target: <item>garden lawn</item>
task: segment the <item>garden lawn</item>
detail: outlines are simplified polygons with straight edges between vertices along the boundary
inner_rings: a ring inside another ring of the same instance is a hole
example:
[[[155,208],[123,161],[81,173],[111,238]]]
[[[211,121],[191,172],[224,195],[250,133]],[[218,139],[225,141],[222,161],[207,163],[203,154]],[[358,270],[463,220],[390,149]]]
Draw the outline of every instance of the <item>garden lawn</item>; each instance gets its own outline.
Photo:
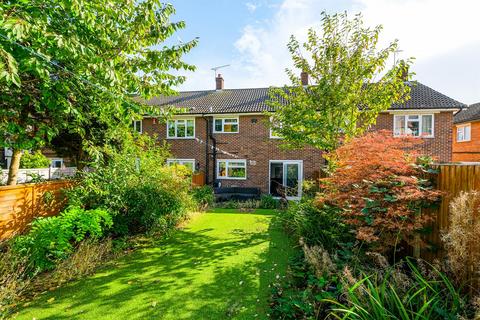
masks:
[[[283,278],[286,271],[288,259],[293,250],[287,237],[283,234],[272,210],[257,210],[251,213],[228,209],[217,209],[210,212],[195,216],[184,228],[173,233],[169,238],[156,241],[153,245],[124,257],[101,269],[93,276],[70,284],[41,296],[19,312],[16,319],[231,319],[266,319],[268,311],[268,299],[271,292],[270,284]]]

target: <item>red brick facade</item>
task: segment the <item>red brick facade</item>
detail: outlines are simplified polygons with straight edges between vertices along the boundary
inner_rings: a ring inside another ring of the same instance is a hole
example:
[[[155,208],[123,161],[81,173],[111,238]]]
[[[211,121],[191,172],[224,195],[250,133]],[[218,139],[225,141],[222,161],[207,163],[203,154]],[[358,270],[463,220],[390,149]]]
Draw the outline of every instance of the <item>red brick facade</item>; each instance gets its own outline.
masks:
[[[247,163],[247,180],[221,180],[222,186],[259,187],[263,193],[267,193],[269,186],[269,160],[303,160],[303,180],[314,179],[315,172],[319,171],[324,163],[321,150],[308,147],[298,150],[285,150],[280,147],[282,140],[270,138],[269,130],[265,122],[267,118],[263,115],[239,115],[239,133],[213,133],[217,143],[217,147],[221,150],[217,154],[217,159],[236,159],[245,159]],[[201,171],[205,172],[206,159],[205,155],[206,151],[205,143],[192,139],[167,139],[166,124],[154,123],[154,119],[148,118],[143,120],[143,132],[151,134],[156,134],[160,140],[164,140],[170,144],[173,157],[180,159],[195,159],[199,166]],[[451,161],[452,145],[453,112],[441,112],[434,115],[434,138],[424,138],[423,152],[434,157],[442,162]],[[380,115],[374,129],[380,129],[393,131],[393,114],[384,113]],[[206,142],[206,120],[201,117],[195,117],[195,137]],[[209,172],[209,180],[214,179],[212,157],[210,157]],[[222,150],[230,154],[222,154]]]
[[[453,152],[452,161],[465,162],[480,162],[480,121],[475,121],[470,123],[470,141],[457,142],[456,139],[457,125],[454,126],[453,131],[453,147],[452,145]],[[459,124],[460,125],[464,125],[467,123]]]
[[[434,113],[434,138],[422,138],[424,142],[421,147],[422,148],[421,152],[426,155],[433,156],[438,162],[448,162],[452,160],[452,144],[453,112],[441,112],[437,113]],[[372,129],[385,130],[393,131],[394,115],[389,113],[383,113],[378,116],[376,125]]]

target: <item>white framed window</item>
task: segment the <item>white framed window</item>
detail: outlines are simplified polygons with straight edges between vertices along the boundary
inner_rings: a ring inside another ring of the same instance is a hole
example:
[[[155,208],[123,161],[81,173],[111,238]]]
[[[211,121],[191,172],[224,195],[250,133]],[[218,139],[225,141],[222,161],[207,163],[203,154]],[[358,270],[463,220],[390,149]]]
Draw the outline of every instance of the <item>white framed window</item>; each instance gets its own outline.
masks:
[[[238,133],[239,131],[239,117],[224,117],[220,118],[214,118],[214,133]]]
[[[217,178],[220,179],[246,180],[247,176],[246,167],[246,160],[244,159],[241,160],[237,159],[230,159],[228,160],[217,160]]]
[[[275,132],[275,128],[282,128],[282,124],[281,123],[277,124],[273,124],[272,122],[273,120],[271,116],[270,119],[270,133],[269,135],[271,139],[280,139],[284,138],[282,137]]]
[[[463,142],[470,141],[471,139],[471,124],[466,124],[464,125],[457,125],[457,142]]]
[[[183,118],[181,119],[167,120],[167,138],[174,139],[193,139],[195,136],[195,118]]]
[[[195,172],[195,166],[196,160],[194,159],[167,159],[167,165],[171,166],[176,165],[182,165],[186,167],[192,171],[193,172]]]
[[[394,115],[394,136],[409,136],[430,138],[434,136],[434,114],[407,114],[405,115]]]
[[[133,126],[134,131],[140,133],[144,132],[143,131],[143,127],[142,120],[134,120],[132,124]]]
[[[63,167],[63,163],[64,163],[62,158],[53,158],[55,159],[51,159],[51,165],[50,163],[51,168],[61,168]]]

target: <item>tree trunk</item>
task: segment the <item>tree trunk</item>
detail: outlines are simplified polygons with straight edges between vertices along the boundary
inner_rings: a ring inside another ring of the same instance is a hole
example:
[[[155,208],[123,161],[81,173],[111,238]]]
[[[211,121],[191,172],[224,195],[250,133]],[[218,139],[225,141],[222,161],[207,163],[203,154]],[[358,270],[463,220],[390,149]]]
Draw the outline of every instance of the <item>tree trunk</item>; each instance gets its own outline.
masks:
[[[22,151],[18,149],[13,149],[11,161],[9,169],[8,176],[7,185],[16,185],[17,183],[18,172],[20,165],[20,160],[22,155]]]

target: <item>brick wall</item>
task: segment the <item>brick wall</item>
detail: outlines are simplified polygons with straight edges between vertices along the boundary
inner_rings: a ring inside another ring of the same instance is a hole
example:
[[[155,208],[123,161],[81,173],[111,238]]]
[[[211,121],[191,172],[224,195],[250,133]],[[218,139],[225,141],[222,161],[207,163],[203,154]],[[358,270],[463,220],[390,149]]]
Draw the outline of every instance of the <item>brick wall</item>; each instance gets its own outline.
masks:
[[[480,162],[480,122],[471,122],[471,137],[470,141],[458,142],[456,140],[456,131],[457,127],[454,126],[452,135],[453,143],[452,148],[453,152],[452,157],[452,161],[475,162]]]
[[[281,139],[269,139],[269,130],[265,123],[268,119],[262,115],[247,115],[239,117],[239,133],[235,134],[227,133],[213,133],[217,141],[217,147],[227,152],[247,161],[247,180],[220,180],[224,186],[259,187],[264,193],[268,192],[269,182],[269,160],[303,160],[303,173],[304,179],[313,179],[315,171],[319,171],[324,161],[320,150],[309,147],[298,150],[286,150],[280,148]],[[199,162],[201,171],[205,171],[205,145],[191,139],[164,139],[171,145],[171,151],[175,158],[194,159]],[[143,124],[144,132],[157,134],[163,140],[166,136],[166,124],[153,124],[153,119],[144,119]],[[197,116],[195,124],[195,137],[206,141],[206,124],[203,118]],[[217,159],[235,159],[234,157],[217,152]],[[213,163],[210,159],[210,182],[212,179]]]
[[[453,112],[441,112],[434,114],[434,138],[420,138],[424,140],[424,142],[421,146],[421,152],[426,155],[432,156],[441,162],[448,162],[452,160],[452,143],[453,121]],[[377,123],[372,129],[393,131],[393,115],[388,113],[383,113],[378,116]]]

